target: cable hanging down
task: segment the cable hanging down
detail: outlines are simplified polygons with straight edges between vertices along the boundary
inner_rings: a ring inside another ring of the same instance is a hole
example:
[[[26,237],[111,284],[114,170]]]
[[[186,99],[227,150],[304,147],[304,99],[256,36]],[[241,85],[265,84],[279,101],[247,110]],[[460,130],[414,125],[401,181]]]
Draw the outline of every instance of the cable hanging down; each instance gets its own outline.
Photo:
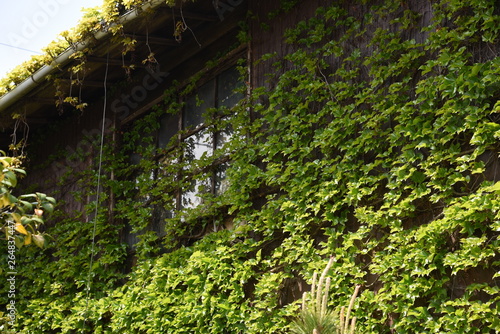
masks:
[[[92,270],[94,262],[95,241],[96,233],[96,229],[99,209],[100,199],[100,188],[102,168],[102,160],[103,152],[106,117],[107,95],[107,81],[109,62],[109,51],[106,58],[106,64],[104,82],[104,103],[102,117],[101,136],[99,152],[98,169],[97,179],[96,196],[96,200],[94,216],[93,226],[90,258],[89,269],[86,286],[86,303],[84,319],[82,326],[82,333],[84,333],[85,325],[87,321],[89,309],[90,292],[92,283]]]

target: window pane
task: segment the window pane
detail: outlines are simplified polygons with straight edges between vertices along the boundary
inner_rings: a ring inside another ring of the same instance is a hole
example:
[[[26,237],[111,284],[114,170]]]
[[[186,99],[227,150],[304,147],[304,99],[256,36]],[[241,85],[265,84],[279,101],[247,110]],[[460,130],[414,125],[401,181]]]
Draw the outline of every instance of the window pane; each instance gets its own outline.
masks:
[[[152,224],[149,229],[152,231],[156,232],[156,233],[159,237],[163,237],[166,233],[165,228],[166,219],[172,218],[174,213],[166,208],[156,205],[153,210],[153,220]]]
[[[123,240],[127,245],[130,249],[134,249],[136,244],[140,241],[138,237],[139,234],[137,233],[132,232],[132,228],[129,224],[125,224],[123,231]]]
[[[231,68],[220,74],[218,78],[218,97],[217,101],[219,107],[225,107],[231,109],[243,98],[243,94],[234,90],[242,86],[239,73],[235,68]],[[229,120],[228,119],[232,115],[228,115],[226,118],[227,126],[222,130],[218,133],[217,137],[216,144],[218,148],[220,147],[229,140],[233,133],[233,130]]]
[[[226,179],[226,172],[229,166],[227,162],[218,166],[217,170],[215,174],[215,195],[219,195],[224,193],[227,190],[228,186],[228,182]]]
[[[216,142],[215,140],[216,148],[218,149],[222,147],[225,143],[229,141],[233,134],[233,128],[232,126],[228,121],[227,124],[224,128],[224,129],[218,132],[215,137],[216,137]]]
[[[204,155],[209,156],[213,154],[213,136],[210,132],[202,130],[185,139],[186,147],[184,155],[185,160],[187,163],[187,170],[195,164],[195,160],[201,159]],[[199,194],[211,192],[212,187],[211,183],[212,183],[211,179],[207,174],[202,174],[205,178],[202,180],[191,180],[191,186],[183,192],[181,202],[182,207],[195,207],[201,204],[202,202]]]
[[[235,89],[242,86],[239,73],[236,68],[231,68],[220,74],[218,80],[218,106],[224,106],[230,108],[234,107],[244,96],[239,92],[235,92]]]
[[[184,116],[184,128],[194,128],[200,125],[204,122],[203,115],[207,109],[215,107],[215,80],[213,79],[199,88],[196,94],[189,97],[186,101]]]
[[[149,132],[151,133],[146,133],[141,137],[135,140],[134,141],[134,151],[129,152],[129,162],[134,165],[139,164],[144,157],[149,155],[148,154],[152,152],[156,145],[156,138],[157,132]]]
[[[212,181],[208,174],[203,174],[206,178],[202,180],[192,180],[190,189],[182,193],[181,204],[183,208],[192,208],[197,206],[203,203],[202,199],[200,195],[211,192],[212,185]]]
[[[242,85],[239,73],[236,68],[232,68],[222,73],[221,73],[218,79],[218,105],[221,107],[232,108],[244,97],[242,93],[234,91]],[[215,186],[214,193],[217,195],[223,194],[227,188],[226,171],[228,167],[228,163],[223,163],[217,167],[215,175]],[[229,141],[233,134],[233,128],[230,121],[231,117],[231,113],[223,120],[228,123],[222,130],[217,133],[216,138],[216,148],[221,148],[225,143]]]
[[[160,127],[158,137],[158,144],[160,148],[164,148],[168,146],[170,140],[178,131],[179,123],[179,119],[178,115],[163,115],[160,120]]]
[[[209,156],[213,154],[213,135],[207,131],[202,130],[192,135],[185,140],[186,145],[185,158],[187,161],[191,161],[200,159],[204,155]]]

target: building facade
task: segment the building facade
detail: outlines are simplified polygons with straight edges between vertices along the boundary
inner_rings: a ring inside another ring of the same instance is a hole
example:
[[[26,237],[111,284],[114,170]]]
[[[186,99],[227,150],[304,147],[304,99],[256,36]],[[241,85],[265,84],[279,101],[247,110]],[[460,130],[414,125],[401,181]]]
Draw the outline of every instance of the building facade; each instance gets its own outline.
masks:
[[[14,154],[25,155],[28,174],[22,186],[56,196],[59,210],[44,224],[50,245],[42,253],[26,258],[25,280],[19,283],[29,297],[19,304],[24,333],[37,324],[48,332],[70,332],[82,328],[88,332],[189,333],[286,333],[313,278],[333,255],[329,306],[334,310],[347,303],[356,284],[361,287],[355,309],[360,332],[374,333],[425,332],[493,333],[499,331],[500,201],[498,193],[499,73],[499,6],[493,1],[358,1],[294,0],[280,1],[221,0],[215,1],[145,1],[116,3],[114,20],[105,20],[40,69],[0,98],[1,149],[14,148]]]

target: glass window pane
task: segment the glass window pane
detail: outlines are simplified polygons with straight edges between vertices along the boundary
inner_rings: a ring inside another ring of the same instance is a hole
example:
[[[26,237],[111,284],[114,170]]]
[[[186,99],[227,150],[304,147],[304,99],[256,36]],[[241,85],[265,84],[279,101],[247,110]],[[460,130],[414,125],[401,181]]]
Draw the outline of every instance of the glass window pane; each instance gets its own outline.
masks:
[[[127,245],[130,249],[135,249],[135,245],[140,241],[138,235],[139,237],[139,233],[132,232],[132,228],[129,224],[125,224],[123,231],[122,239]]]
[[[233,129],[232,125],[228,122],[224,129],[220,131],[216,134],[216,139],[215,144],[217,149],[221,148],[225,143],[229,141],[233,134]]]
[[[213,154],[213,135],[209,132],[205,130],[202,130],[185,139],[186,147],[184,155],[186,162],[188,162],[188,168],[193,165],[190,162],[201,159],[204,155],[209,156]],[[211,183],[211,178],[205,174],[205,178],[202,180],[192,180],[189,189],[185,190],[182,195],[181,202],[182,207],[195,207],[201,204],[202,202],[198,194],[210,192],[212,188]]]
[[[207,174],[205,174],[206,178],[202,180],[191,180],[191,186],[189,190],[183,192],[181,198],[181,204],[183,208],[193,208],[203,203],[203,201],[200,195],[211,192],[212,184],[211,176],[210,178]]]
[[[179,119],[178,115],[172,115],[168,114],[170,115],[165,115],[161,117],[160,122],[160,127],[158,135],[158,144],[160,148],[164,148],[168,146],[169,142],[174,135],[178,132],[179,123]]]
[[[218,97],[217,101],[219,107],[225,107],[230,109],[234,107],[243,97],[242,93],[235,90],[242,86],[240,79],[240,75],[236,68],[233,67],[220,74],[218,78]],[[217,136],[216,147],[218,148],[228,141],[232,135],[233,131],[232,127],[230,123],[226,117],[227,126],[219,132]],[[228,116],[230,119],[231,115]]]
[[[185,140],[186,146],[185,154],[184,155],[186,160],[189,161],[197,160],[201,158],[205,155],[209,156],[213,154],[213,135],[206,130],[204,131],[200,131],[192,135]]]
[[[227,190],[228,186],[228,181],[226,178],[226,172],[229,166],[230,165],[226,162],[218,166],[217,170],[215,174],[215,190],[214,188],[215,195],[220,195],[224,193]]]
[[[156,205],[153,210],[153,219],[152,224],[149,229],[152,231],[156,232],[156,234],[160,237],[162,237],[166,235],[165,227],[166,219],[172,218],[173,217],[173,213],[172,211],[160,206]]]
[[[135,141],[135,150],[129,153],[129,162],[134,165],[139,164],[143,158],[153,148],[152,143],[155,143],[156,138],[155,137],[156,133],[147,133],[149,134],[144,134],[144,136],[140,138]]]
[[[236,68],[231,68],[220,74],[218,78],[218,106],[224,106],[230,108],[234,107],[243,97],[243,94],[239,92],[235,92],[236,89],[242,86],[239,73]]]
[[[204,122],[203,115],[207,109],[215,107],[215,80],[213,79],[199,88],[196,94],[189,97],[186,101],[184,116],[184,128],[194,128],[200,125]]]

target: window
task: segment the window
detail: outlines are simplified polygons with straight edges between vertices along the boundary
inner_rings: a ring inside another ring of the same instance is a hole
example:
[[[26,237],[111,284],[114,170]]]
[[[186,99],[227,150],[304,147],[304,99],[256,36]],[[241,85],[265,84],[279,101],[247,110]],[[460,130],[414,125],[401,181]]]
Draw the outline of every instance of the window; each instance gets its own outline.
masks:
[[[189,131],[187,137],[183,139],[186,149],[184,157],[187,166],[197,166],[196,162],[211,156],[229,140],[232,134],[232,126],[228,125],[221,129],[214,130],[213,126],[206,126],[214,122],[214,120],[207,120],[208,115],[227,124],[230,116],[217,113],[215,108],[224,107],[230,109],[243,97],[241,93],[235,91],[239,85],[239,74],[235,68],[231,68],[200,86],[196,93],[187,98],[183,114],[183,128]],[[202,203],[202,194],[209,193],[216,195],[222,193],[224,189],[225,174],[227,167],[227,162],[220,161],[207,170],[201,169],[198,175],[192,177],[189,188],[181,193],[181,207],[196,207]]]
[[[155,185],[162,182],[166,184],[179,184],[178,188],[162,189],[163,194],[144,194],[145,190],[137,191],[137,202],[142,202],[148,211],[147,220],[151,223],[142,231],[134,234],[129,226],[125,231],[125,239],[131,248],[136,244],[140,235],[147,232],[155,232],[158,237],[165,235],[165,220],[175,216],[175,211],[184,208],[194,208],[203,203],[203,195],[207,194],[218,195],[224,192],[226,171],[228,167],[227,158],[213,159],[215,154],[232,137],[231,118],[231,109],[243,98],[242,94],[234,91],[240,86],[240,76],[236,68],[231,68],[205,82],[183,101],[183,109],[176,114],[165,114],[157,121],[158,129],[152,132],[147,132],[147,126],[140,129],[144,136],[137,139],[135,147],[147,149],[153,141],[159,149],[158,160],[150,165],[148,161],[143,161],[146,166],[154,166],[152,170],[138,166],[143,158],[141,152],[130,152],[130,163],[137,166],[139,174],[133,176],[137,184],[151,182]],[[183,151],[177,151],[181,146]]]

